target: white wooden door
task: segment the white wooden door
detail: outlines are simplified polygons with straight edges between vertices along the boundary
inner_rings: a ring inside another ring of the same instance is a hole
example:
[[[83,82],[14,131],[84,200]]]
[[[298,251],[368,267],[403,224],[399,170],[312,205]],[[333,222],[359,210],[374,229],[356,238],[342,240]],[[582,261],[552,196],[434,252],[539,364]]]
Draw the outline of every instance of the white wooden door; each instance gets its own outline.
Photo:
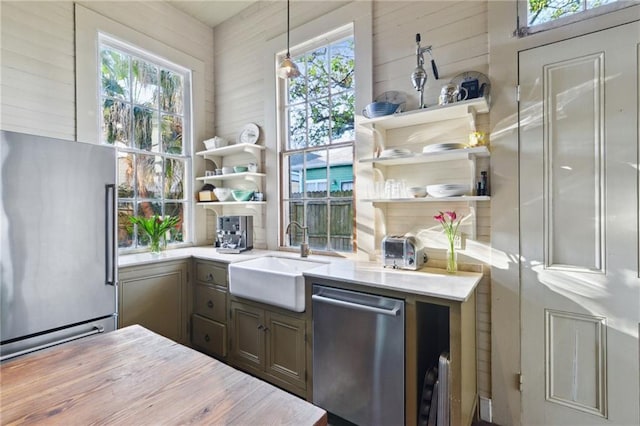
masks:
[[[519,56],[520,105],[519,110],[520,150],[521,299],[522,424],[527,425],[639,425],[639,340],[640,306],[638,164],[638,73],[640,26],[637,22],[618,27],[521,52]]]

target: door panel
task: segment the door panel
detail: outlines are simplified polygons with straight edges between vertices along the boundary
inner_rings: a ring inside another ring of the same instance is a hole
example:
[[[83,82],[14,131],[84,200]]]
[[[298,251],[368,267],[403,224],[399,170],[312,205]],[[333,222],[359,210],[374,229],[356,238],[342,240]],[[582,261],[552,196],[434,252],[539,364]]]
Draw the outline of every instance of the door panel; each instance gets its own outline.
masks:
[[[233,335],[232,342],[232,355],[236,362],[244,366],[262,371],[264,368],[265,359],[264,354],[264,311],[251,306],[236,302],[231,302]]]
[[[267,373],[291,383],[301,388],[305,389],[305,374],[306,368],[305,345],[304,339],[305,333],[305,322],[299,319],[277,314],[272,312],[267,312],[267,322],[268,326],[267,331]]]
[[[638,385],[638,327],[640,312],[638,185],[638,50],[640,26],[638,22],[522,52],[519,57],[520,101],[520,164],[521,264],[522,423],[528,425],[623,425],[640,423]]]

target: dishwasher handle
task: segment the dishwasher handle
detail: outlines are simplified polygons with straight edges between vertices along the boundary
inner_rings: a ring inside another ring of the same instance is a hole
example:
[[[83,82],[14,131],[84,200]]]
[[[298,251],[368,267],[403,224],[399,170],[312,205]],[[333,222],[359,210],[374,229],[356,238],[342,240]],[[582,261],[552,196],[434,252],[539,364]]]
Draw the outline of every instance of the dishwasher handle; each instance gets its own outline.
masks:
[[[319,302],[352,309],[357,310],[378,314],[386,315],[391,316],[397,316],[401,308],[396,307],[392,309],[386,309],[342,300],[323,296],[314,294],[311,299]]]

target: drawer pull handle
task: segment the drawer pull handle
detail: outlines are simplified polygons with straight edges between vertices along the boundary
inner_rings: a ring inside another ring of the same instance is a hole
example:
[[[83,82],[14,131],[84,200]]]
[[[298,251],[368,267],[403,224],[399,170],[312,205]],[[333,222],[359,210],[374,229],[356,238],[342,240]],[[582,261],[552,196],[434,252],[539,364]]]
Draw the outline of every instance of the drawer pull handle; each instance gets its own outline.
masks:
[[[207,303],[207,307],[209,308],[213,308],[214,305],[212,301],[210,299]]]
[[[213,274],[211,273],[209,273],[206,278],[207,281],[213,281]]]
[[[204,339],[206,342],[210,342],[210,340],[211,340],[209,335],[207,333],[204,338]]]
[[[269,330],[269,328],[268,327],[264,327],[264,332],[268,332]]]
[[[262,325],[258,325],[257,329],[259,330],[263,330],[264,328],[264,326]]]

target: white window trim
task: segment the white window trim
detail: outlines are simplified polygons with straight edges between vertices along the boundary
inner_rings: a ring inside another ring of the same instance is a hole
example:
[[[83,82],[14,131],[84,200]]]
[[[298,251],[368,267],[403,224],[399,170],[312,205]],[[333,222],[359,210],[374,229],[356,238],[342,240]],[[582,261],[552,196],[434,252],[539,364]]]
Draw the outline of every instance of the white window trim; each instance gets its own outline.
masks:
[[[356,87],[355,98],[355,112],[360,111],[372,100],[372,4],[368,1],[357,1],[349,4],[290,31],[291,46],[296,46],[319,37],[331,31],[352,23],[356,57],[355,70]],[[281,190],[280,186],[279,141],[277,117],[277,92],[276,79],[277,59],[286,49],[286,32],[281,35],[268,41],[265,46],[264,71],[265,91],[265,138],[267,149],[265,158],[266,166],[266,198],[276,201],[267,205],[266,223],[279,223]],[[280,245],[279,236],[279,226],[273,226],[266,229],[267,249],[278,249]],[[356,147],[358,139],[358,132],[356,123]],[[355,154],[354,161],[359,157]]]
[[[133,45],[150,52],[154,52],[159,58],[191,70],[191,123],[187,133],[192,136],[185,146],[185,154],[192,156],[195,135],[201,133],[196,131],[205,127],[205,66],[204,62],[91,10],[75,3],[75,35],[76,53],[75,57],[76,77],[76,140],[98,144],[101,132],[98,111],[100,92],[100,77],[97,72],[99,60],[99,36],[103,34],[128,45]],[[180,245],[192,245],[198,241],[195,229],[195,202],[191,196],[188,214],[188,233],[191,241]],[[185,190],[189,194],[193,194],[193,166],[195,158],[191,157],[185,179]]]

